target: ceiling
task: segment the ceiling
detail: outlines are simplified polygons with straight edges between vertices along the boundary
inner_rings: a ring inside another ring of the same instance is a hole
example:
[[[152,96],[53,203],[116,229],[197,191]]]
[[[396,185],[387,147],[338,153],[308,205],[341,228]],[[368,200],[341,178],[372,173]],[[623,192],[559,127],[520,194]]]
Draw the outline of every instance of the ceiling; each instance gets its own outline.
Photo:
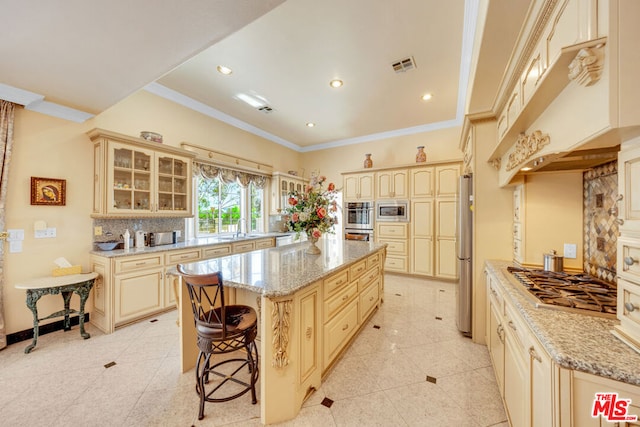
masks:
[[[165,2],[159,8],[156,1],[49,0],[34,8],[28,2],[0,1],[5,17],[0,52],[0,96],[41,112],[58,108],[60,117],[69,112],[77,122],[105,110],[141,88],[297,150],[304,151],[460,125],[466,111],[490,109],[529,0],[453,0],[397,0],[393,2],[362,0],[257,0]],[[272,110],[268,114],[238,99],[238,94],[252,95]],[[393,64],[407,58],[412,58],[416,67],[400,72],[394,71]],[[215,71],[218,64],[232,68],[233,74],[226,76]],[[333,79],[343,80],[344,86],[334,89],[328,84]],[[434,96],[428,102],[420,99],[425,92]],[[476,27],[477,18],[488,24]],[[473,86],[467,90],[471,73]],[[472,52],[481,48],[479,57]]]

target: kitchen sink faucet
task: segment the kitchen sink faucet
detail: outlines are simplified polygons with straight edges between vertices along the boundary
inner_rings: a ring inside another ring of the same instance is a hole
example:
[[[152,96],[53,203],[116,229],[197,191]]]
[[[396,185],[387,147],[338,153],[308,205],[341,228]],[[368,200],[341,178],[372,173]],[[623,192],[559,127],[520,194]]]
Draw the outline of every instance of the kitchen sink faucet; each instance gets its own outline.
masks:
[[[236,223],[236,236],[235,234],[236,239],[240,237],[242,225],[243,222],[244,224],[244,218],[239,218],[237,222]],[[244,234],[246,235],[246,230]]]

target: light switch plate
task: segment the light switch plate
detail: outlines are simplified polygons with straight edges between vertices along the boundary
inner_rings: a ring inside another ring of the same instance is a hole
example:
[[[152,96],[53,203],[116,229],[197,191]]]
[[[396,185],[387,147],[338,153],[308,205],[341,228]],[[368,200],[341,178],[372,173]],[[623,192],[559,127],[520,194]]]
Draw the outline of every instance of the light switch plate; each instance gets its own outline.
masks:
[[[94,229],[94,236],[101,236],[103,233],[102,226],[95,226]]]
[[[565,243],[564,246],[564,258],[573,259],[577,258],[577,245],[575,244],[569,244]]]

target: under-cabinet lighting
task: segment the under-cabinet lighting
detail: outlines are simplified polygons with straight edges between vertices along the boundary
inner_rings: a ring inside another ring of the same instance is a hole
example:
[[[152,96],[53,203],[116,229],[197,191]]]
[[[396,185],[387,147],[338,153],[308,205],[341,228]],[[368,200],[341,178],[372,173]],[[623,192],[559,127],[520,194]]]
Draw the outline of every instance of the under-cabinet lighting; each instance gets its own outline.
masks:
[[[524,172],[532,170],[532,167],[524,167],[520,169],[520,170]]]

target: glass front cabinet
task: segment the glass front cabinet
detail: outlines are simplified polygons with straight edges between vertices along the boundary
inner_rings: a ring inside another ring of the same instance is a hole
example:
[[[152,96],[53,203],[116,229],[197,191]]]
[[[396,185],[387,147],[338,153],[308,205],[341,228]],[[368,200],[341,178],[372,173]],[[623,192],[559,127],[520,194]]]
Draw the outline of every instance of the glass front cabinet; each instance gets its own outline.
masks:
[[[125,136],[101,130],[95,130],[88,133],[94,143],[94,166],[95,172],[93,216],[121,217],[158,216],[186,217],[192,216],[191,197],[191,162],[195,154],[175,147],[163,146],[158,143],[145,141],[139,138]]]

